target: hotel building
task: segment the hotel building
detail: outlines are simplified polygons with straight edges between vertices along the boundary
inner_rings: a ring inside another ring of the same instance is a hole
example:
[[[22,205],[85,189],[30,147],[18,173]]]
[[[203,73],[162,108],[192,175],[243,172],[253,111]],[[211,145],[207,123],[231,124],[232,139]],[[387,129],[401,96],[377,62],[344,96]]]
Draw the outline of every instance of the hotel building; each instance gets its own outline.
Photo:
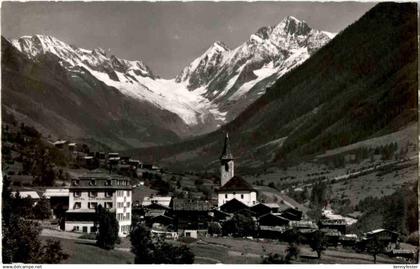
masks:
[[[92,173],[73,180],[69,190],[69,208],[66,213],[65,222],[65,230],[87,233],[96,232],[95,221],[95,208],[100,205],[105,208],[114,213],[119,224],[119,236],[124,237],[128,235],[130,231],[132,212],[132,187],[130,184],[129,179],[116,175]]]

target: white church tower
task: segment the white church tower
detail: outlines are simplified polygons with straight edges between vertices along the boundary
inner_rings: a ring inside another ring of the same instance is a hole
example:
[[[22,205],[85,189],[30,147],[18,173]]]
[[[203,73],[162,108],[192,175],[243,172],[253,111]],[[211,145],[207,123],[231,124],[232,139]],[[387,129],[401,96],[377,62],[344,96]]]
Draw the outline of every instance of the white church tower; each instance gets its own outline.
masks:
[[[257,202],[257,191],[246,181],[242,178],[234,175],[234,160],[230,148],[229,138],[227,133],[226,133],[224,145],[222,154],[220,158],[221,164],[220,171],[221,169],[221,185],[217,191],[218,195],[218,207],[220,208],[224,205],[228,203],[241,203],[246,205],[249,207],[255,205]]]
[[[224,186],[230,179],[234,177],[234,163],[232,154],[230,148],[228,133],[226,133],[223,151],[221,157],[220,156],[221,165],[220,169],[221,173],[221,186]]]

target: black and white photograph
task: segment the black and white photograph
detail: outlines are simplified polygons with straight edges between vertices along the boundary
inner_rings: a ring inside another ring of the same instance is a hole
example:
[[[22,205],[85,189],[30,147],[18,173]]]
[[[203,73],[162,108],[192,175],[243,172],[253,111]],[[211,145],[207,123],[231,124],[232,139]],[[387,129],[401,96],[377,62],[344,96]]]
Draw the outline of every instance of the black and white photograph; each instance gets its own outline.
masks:
[[[364,266],[373,265],[389,268],[417,268],[419,261],[419,198],[418,69],[419,11],[417,2],[225,1],[92,1],[1,1],[1,167],[2,181],[1,218],[1,261],[4,269],[14,265],[101,264],[237,264],[292,264],[309,268],[315,264]]]

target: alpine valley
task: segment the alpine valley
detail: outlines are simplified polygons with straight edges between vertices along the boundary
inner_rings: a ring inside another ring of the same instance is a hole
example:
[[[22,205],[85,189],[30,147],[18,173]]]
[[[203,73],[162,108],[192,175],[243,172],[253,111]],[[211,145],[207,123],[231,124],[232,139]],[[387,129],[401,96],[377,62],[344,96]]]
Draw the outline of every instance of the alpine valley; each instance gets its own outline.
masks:
[[[230,49],[220,41],[215,42],[201,55],[184,68],[175,79],[162,79],[157,75],[141,60],[132,61],[119,58],[100,48],[89,50],[67,44],[54,37],[41,35],[25,36],[12,40],[2,39],[2,105],[3,113],[12,114],[16,117],[55,137],[87,142],[106,148],[112,148],[117,150],[173,143],[191,136],[208,133],[231,121],[262,95],[279,78],[301,64],[333,38],[335,34],[313,29],[305,22],[289,16],[275,26],[262,27],[245,42],[234,49]]]
[[[417,148],[417,92],[418,88],[417,71],[417,20],[415,4],[404,4],[382,3],[376,5],[358,20],[350,25],[303,63],[278,79],[256,101],[251,104],[233,120],[213,132],[171,145],[151,148],[133,149],[126,153],[144,159],[151,156],[167,167],[179,168],[185,170],[212,169],[217,162],[223,140],[224,133],[229,132],[233,155],[237,157],[236,164],[240,172],[248,173],[251,169],[262,171],[261,167],[284,166],[289,167],[296,162],[316,159],[321,155],[334,149],[339,153],[369,148],[380,147],[376,141],[381,141],[381,147],[390,143],[396,143],[402,148],[409,144]],[[257,65],[256,78],[250,82],[240,83],[247,67],[243,68],[232,88],[223,95],[230,97],[222,98],[212,94],[211,89],[218,78],[208,84],[210,91],[205,95],[225,107],[238,96],[246,98],[254,93],[258,94],[258,86],[272,83],[270,79],[262,79],[247,92],[247,86],[258,80],[267,66],[278,66],[275,60],[274,62]],[[187,68],[178,79],[183,81],[184,75],[189,78],[190,85],[197,87],[208,82],[194,79]],[[250,39],[249,44],[258,36],[264,36],[262,30]],[[266,29],[267,33],[275,34],[277,30]],[[283,64],[299,57],[289,57]],[[307,32],[306,28],[301,28],[297,33]],[[281,75],[281,71],[274,76]]]

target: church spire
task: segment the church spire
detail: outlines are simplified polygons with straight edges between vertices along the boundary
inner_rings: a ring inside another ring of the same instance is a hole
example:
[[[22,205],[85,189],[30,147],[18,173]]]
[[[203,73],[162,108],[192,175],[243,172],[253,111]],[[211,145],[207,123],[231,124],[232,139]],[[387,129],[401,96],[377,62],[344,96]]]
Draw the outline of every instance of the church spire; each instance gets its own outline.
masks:
[[[220,158],[222,160],[233,160],[233,156],[230,149],[229,137],[227,132],[226,132],[224,144],[223,150],[222,154]]]

